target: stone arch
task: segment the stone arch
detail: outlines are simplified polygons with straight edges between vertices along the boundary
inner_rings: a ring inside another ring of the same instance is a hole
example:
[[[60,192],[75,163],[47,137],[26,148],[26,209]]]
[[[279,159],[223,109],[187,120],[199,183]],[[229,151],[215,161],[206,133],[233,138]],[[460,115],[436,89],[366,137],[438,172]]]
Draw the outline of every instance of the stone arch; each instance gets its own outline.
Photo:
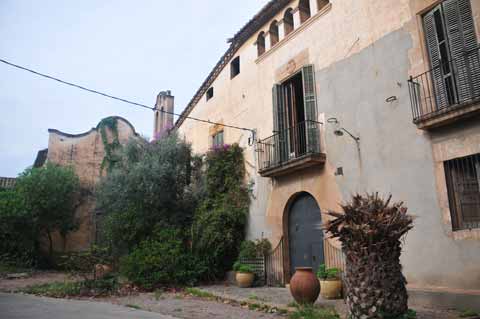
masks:
[[[291,33],[294,29],[294,25],[293,10],[292,8],[289,8],[285,11],[283,19],[284,28],[284,32],[285,36]]]
[[[265,53],[265,34],[263,31],[258,35],[256,43],[257,47],[257,55],[260,56]]]
[[[303,23],[311,17],[311,11],[310,4],[309,0],[300,0],[299,4],[300,18],[300,23]]]
[[[272,47],[278,43],[279,41],[279,30],[278,23],[275,19],[270,25],[269,29],[270,43],[270,47]]]

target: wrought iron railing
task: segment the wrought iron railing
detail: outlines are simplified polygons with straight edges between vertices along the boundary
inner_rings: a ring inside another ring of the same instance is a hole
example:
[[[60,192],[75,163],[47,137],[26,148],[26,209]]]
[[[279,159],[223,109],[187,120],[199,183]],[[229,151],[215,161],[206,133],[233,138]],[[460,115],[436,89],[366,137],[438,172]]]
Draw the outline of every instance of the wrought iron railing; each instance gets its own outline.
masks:
[[[295,159],[311,154],[317,154],[321,152],[320,141],[320,135],[319,135],[321,123],[314,121],[304,121],[292,127],[288,128],[262,140],[258,141],[257,148],[259,167],[260,171],[278,166]]]
[[[285,286],[284,257],[285,259],[284,248],[284,240],[282,236],[279,243],[275,249],[273,249],[271,253],[265,257],[265,269],[267,285],[275,287]]]
[[[410,77],[408,81],[414,123],[457,108],[454,107],[460,105],[480,99],[480,58],[479,47],[477,49],[465,52],[462,57],[446,61],[441,61],[430,70],[414,77]]]

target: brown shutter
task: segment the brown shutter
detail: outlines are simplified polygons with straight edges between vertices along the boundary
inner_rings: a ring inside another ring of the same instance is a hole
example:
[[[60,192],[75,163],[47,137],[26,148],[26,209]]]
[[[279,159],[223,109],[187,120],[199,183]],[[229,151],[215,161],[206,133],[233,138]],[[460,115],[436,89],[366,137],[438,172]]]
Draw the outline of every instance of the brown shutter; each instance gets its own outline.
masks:
[[[307,152],[313,153],[320,151],[319,146],[319,136],[317,112],[316,98],[315,85],[315,80],[314,65],[308,65],[302,68],[302,72],[304,95],[305,121],[306,127],[307,148]]]
[[[443,3],[443,8],[452,59],[454,60],[455,79],[457,83],[458,98],[460,103],[471,100],[476,97],[480,96],[480,64],[477,39],[475,29],[470,0],[448,0]]]

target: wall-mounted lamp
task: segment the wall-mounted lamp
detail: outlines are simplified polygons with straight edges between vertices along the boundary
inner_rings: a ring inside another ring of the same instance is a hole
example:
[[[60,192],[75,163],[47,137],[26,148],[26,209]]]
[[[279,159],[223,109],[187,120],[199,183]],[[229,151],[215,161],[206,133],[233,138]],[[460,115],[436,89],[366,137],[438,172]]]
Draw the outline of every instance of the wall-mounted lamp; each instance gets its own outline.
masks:
[[[327,120],[327,123],[334,124],[335,126],[334,134],[339,137],[344,136],[344,133],[347,133],[351,138],[355,140],[355,142],[359,143],[360,139],[361,138],[354,135],[346,129],[344,127],[340,127],[340,124],[337,118],[332,117]]]

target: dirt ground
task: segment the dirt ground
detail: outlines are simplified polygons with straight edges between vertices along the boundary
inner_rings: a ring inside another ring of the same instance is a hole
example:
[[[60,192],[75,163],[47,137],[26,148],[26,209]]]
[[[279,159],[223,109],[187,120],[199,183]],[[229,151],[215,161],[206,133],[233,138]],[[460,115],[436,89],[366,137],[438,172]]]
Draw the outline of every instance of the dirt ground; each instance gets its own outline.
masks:
[[[66,273],[50,271],[44,272],[37,272],[29,273],[29,277],[18,279],[12,279],[0,278],[0,292],[12,292],[32,285],[49,283],[56,282],[72,281],[73,279],[68,275]]]
[[[247,306],[233,305],[226,301],[221,302],[180,294],[166,292],[160,294],[146,293],[125,297],[113,297],[97,299],[90,299],[92,302],[97,301],[106,302],[149,311],[184,319],[264,319],[285,318],[285,316],[273,313],[267,313],[249,310]],[[28,278],[15,279],[11,280],[10,279],[0,278],[0,291],[5,292],[11,292],[31,285],[58,282],[69,281],[73,280],[69,275],[59,272],[36,272],[31,274]],[[459,313],[455,311],[442,311],[419,306],[415,306],[418,319],[456,319],[460,318]],[[281,300],[280,292],[268,291],[269,288],[263,288],[266,292],[265,298],[259,298],[268,302],[266,296],[273,297],[273,300]],[[255,292],[259,297],[259,289]],[[212,292],[209,288],[207,291]]]

